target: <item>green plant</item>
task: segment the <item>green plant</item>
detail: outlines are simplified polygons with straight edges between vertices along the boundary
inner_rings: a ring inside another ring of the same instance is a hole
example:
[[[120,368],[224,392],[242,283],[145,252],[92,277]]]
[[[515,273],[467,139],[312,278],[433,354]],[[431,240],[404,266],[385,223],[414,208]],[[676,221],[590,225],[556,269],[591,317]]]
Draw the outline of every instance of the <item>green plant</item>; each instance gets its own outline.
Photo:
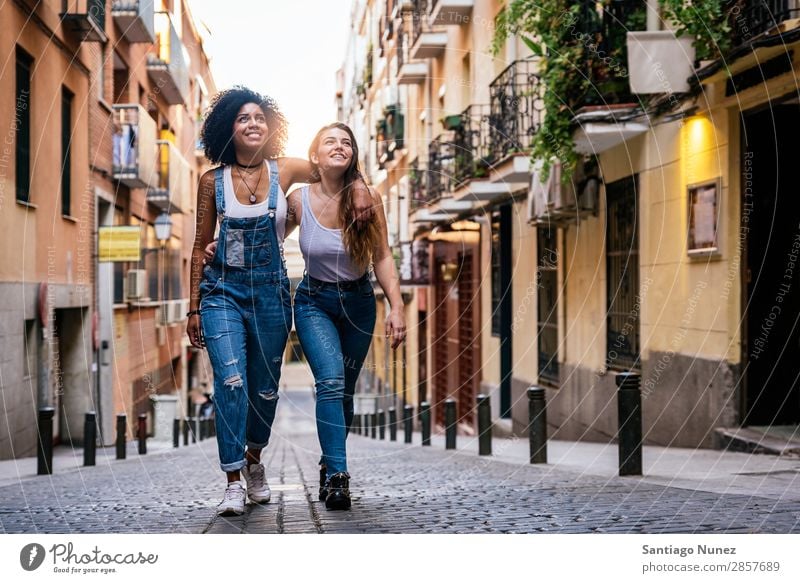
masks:
[[[579,43],[572,32],[572,25],[579,20],[581,4],[565,0],[540,0],[534,3],[529,0],[512,0],[505,10],[498,16],[497,25],[492,47],[494,53],[498,55],[508,37],[518,34],[535,56],[541,57],[539,73],[541,81],[546,88],[543,97],[545,115],[539,130],[533,139],[531,157],[542,161],[544,175],[548,174],[555,159],[560,160],[567,172],[562,172],[562,179],[566,182],[569,178],[569,170],[578,159],[572,136],[573,107],[588,88],[588,81],[579,69],[583,59],[584,46]]]
[[[697,60],[715,59],[721,57],[731,49],[731,29],[729,19],[730,11],[736,7],[736,3],[729,0],[659,0],[664,18],[676,23],[678,35],[693,35]]]

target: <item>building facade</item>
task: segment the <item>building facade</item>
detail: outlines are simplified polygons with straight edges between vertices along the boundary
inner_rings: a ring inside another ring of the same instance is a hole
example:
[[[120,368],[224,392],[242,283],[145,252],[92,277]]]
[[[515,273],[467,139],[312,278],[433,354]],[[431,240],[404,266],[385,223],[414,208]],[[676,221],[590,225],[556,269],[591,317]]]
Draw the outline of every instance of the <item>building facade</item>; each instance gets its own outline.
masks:
[[[77,2],[11,2],[2,6],[2,53],[14,57],[17,67],[3,69],[4,92],[0,104],[5,119],[14,120],[8,128],[1,219],[8,243],[0,277],[10,301],[2,318],[9,361],[3,365],[4,422],[0,431],[0,459],[35,454],[37,408],[55,407],[55,442],[82,444],[85,412],[95,411],[103,444],[113,443],[116,414],[127,413],[131,436],[137,414],[147,414],[152,434],[160,398],[178,415],[186,410],[192,356],[183,337],[188,290],[188,265],[194,229],[194,186],[205,162],[196,142],[199,115],[215,88],[200,37],[184,1],[109,2],[88,0]],[[139,261],[108,261],[124,228],[128,227],[128,240],[140,247]],[[155,226],[170,222],[166,235]]]
[[[797,344],[797,218],[789,192],[790,136],[798,114],[794,44],[799,37],[795,6],[774,5],[766,21],[755,3],[745,2],[725,16],[731,43],[698,60],[674,34],[657,2],[585,2],[563,25],[584,47],[572,73],[591,81],[580,96],[564,96],[578,164],[545,172],[542,159],[531,159],[533,141],[545,131],[546,91],[539,59],[517,35],[492,51],[496,27],[508,6],[494,1],[355,1],[352,42],[342,72],[340,112],[358,132],[368,175],[383,197],[406,295],[409,334],[405,356],[397,359],[381,346],[379,321],[368,374],[363,376],[364,402],[430,402],[440,430],[444,399],[456,399],[460,430],[468,435],[476,431],[475,398],[478,392],[490,393],[496,428],[524,435],[528,422],[528,387],[546,388],[550,437],[610,441],[617,434],[616,383],[620,371],[641,375],[643,423],[647,443],[692,447],[722,445],[743,430],[800,424],[800,392],[794,354]],[[675,58],[660,53],[635,50],[654,39],[679,49]],[[637,84],[642,70],[649,67],[655,88]]]

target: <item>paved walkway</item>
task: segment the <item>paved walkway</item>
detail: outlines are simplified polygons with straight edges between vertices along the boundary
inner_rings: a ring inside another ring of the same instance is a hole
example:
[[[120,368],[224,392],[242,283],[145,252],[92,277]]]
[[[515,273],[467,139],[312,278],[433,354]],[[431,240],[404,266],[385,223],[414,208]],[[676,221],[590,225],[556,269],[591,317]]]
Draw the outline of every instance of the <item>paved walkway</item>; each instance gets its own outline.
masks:
[[[284,388],[266,464],[274,499],[266,506],[249,505],[243,517],[217,518],[213,510],[222,493],[224,478],[218,467],[215,441],[211,439],[180,449],[150,446],[147,456],[136,455],[134,444],[125,461],[99,455],[97,467],[81,468],[81,452],[61,454],[52,476],[35,476],[35,459],[0,463],[0,532],[247,533],[474,533],[537,532],[556,533],[629,532],[637,533],[800,532],[800,461],[760,455],[653,448],[645,448],[645,478],[616,477],[616,446],[550,442],[550,465],[532,466],[527,463],[527,441],[495,439],[493,457],[477,457],[477,443],[459,436],[459,450],[445,451],[442,438],[434,437],[434,446],[422,448],[417,434],[412,445],[384,440],[352,435],[348,444],[354,503],[350,512],[329,512],[317,499],[319,453],[313,419],[313,400],[310,390],[299,382]]]

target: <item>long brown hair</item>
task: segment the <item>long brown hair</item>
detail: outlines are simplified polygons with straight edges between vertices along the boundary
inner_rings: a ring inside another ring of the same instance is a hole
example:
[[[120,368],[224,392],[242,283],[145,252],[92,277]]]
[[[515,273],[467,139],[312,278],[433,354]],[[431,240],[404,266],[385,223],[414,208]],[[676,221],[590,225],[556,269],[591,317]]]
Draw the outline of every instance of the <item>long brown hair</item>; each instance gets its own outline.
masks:
[[[308,153],[309,160],[313,159],[311,154],[316,154],[323,134],[327,131],[333,129],[339,129],[348,133],[352,146],[352,158],[343,178],[344,185],[340,199],[338,211],[339,221],[343,225],[342,236],[344,246],[354,264],[361,270],[366,270],[371,262],[375,251],[380,242],[381,233],[377,220],[372,220],[361,228],[353,219],[354,211],[353,194],[355,181],[362,177],[358,164],[359,155],[358,146],[353,132],[345,123],[336,122],[325,126],[318,131],[311,143]],[[320,168],[311,161],[313,168],[314,182],[320,182]]]

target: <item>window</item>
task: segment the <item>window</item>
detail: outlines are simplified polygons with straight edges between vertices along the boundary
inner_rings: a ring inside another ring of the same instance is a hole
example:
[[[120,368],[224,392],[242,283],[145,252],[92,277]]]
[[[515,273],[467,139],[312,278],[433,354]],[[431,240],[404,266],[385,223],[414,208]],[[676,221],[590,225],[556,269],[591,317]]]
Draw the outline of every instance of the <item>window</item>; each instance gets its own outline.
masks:
[[[559,379],[558,356],[558,287],[557,268],[558,264],[557,233],[556,229],[544,225],[537,228],[537,309],[538,368],[540,380],[557,383]]]
[[[608,368],[626,370],[640,368],[640,323],[641,301],[639,283],[638,230],[636,193],[637,183],[635,175],[606,185],[607,203],[607,357],[606,365]]]
[[[72,124],[72,111],[73,95],[67,88],[62,88],[61,107],[61,149],[62,153],[61,174],[61,189],[62,215],[67,216],[71,216],[71,146]]]
[[[31,170],[30,165],[31,159],[30,155],[31,129],[30,109],[31,99],[31,74],[33,63],[33,58],[17,46],[16,53],[16,86],[14,118],[12,124],[16,131],[15,169],[16,173],[16,200],[23,202],[30,202],[30,178]]]

